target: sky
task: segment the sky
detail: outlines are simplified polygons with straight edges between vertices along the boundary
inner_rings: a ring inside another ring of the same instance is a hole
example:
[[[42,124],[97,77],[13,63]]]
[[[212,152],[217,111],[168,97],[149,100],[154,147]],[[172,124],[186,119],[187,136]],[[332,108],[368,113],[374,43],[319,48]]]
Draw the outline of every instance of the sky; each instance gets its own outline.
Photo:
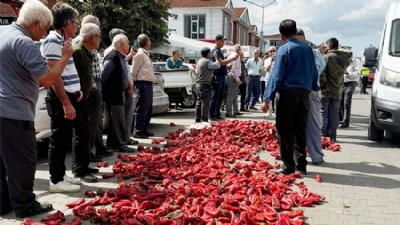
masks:
[[[313,43],[318,45],[330,38],[335,37],[339,40],[339,44],[345,46],[351,46],[354,56],[361,56],[364,48],[372,45],[377,47],[379,43],[383,29],[386,13],[389,8],[390,4],[396,0],[353,0],[349,1],[339,0],[277,0],[272,5],[265,7],[264,22],[264,35],[278,34],[279,23],[285,19],[292,19],[296,21],[297,27],[303,29],[307,39]],[[249,11],[249,15],[251,23],[257,25],[259,33],[261,31],[262,17],[262,8],[241,0],[232,0],[233,7],[247,7]],[[265,4],[269,4],[273,0],[249,0],[260,5]]]

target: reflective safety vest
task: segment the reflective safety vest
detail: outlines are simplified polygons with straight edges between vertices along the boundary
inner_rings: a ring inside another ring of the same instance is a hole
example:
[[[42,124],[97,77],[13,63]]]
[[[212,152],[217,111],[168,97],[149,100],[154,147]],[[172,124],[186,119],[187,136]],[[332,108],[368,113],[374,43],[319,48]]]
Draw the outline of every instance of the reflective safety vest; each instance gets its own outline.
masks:
[[[361,70],[361,75],[364,76],[368,76],[370,71],[370,69],[366,67],[363,66]]]

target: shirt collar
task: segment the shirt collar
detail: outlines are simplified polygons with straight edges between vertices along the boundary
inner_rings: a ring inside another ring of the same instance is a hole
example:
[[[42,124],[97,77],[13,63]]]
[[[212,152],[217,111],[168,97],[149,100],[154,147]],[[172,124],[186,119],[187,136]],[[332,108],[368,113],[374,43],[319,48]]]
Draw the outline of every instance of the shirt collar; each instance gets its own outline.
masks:
[[[137,51],[141,51],[147,55],[149,55],[148,51],[143,48],[139,48],[140,49]]]
[[[26,28],[20,25],[15,22],[13,22],[12,25],[13,26],[15,27],[22,32],[27,36],[31,38],[32,40],[32,37],[30,33],[25,29]]]

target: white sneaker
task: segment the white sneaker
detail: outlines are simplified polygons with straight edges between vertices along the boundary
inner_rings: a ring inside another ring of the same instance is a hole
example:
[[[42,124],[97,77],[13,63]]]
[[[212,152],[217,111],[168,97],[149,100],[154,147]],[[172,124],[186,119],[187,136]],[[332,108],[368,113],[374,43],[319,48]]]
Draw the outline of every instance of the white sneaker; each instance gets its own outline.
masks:
[[[56,184],[53,184],[50,180],[49,188],[49,192],[54,193],[71,193],[80,192],[80,186],[78,185],[71,184],[65,181],[61,181]]]
[[[70,177],[66,175],[65,174],[63,178],[64,180],[65,181],[71,184],[79,185],[81,184],[81,180],[80,178],[76,178]]]

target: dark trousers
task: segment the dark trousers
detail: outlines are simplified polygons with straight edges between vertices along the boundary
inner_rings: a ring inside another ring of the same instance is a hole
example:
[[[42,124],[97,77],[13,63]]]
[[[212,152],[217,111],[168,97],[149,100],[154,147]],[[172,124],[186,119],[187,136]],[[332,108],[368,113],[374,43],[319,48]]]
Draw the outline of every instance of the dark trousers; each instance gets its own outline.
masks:
[[[77,96],[73,94],[67,93],[68,97],[76,112],[76,118],[73,120],[64,119],[64,113],[62,105],[56,96],[53,90],[50,89],[48,93],[48,97],[54,100],[58,106],[53,109],[53,114],[51,117],[51,127],[52,133],[50,137],[49,148],[50,179],[54,184],[63,181],[63,177],[65,174],[66,168],[64,163],[67,151],[72,150],[72,170],[74,174],[83,174],[87,169],[89,164],[88,153],[89,149],[88,138],[88,117],[87,102],[84,100],[77,102]]]
[[[263,98],[265,89],[266,81],[261,80],[260,82],[260,86],[261,98],[261,102],[263,102]]]
[[[322,134],[326,136],[328,135],[333,138],[336,138],[336,134],[338,126],[339,120],[339,110],[341,98],[341,96],[335,96],[328,93],[324,94],[326,95],[321,95],[321,130]]]
[[[361,85],[361,93],[366,93],[366,89],[368,84],[368,76],[362,76]]]
[[[249,81],[247,90],[247,94],[245,104],[248,107],[254,107],[260,95],[260,76],[255,76],[249,75],[248,79]]]
[[[26,121],[9,119],[0,117],[0,176],[1,180],[0,191],[1,208],[11,204],[16,213],[22,211],[30,207],[35,200],[35,195],[33,192],[34,181],[36,168],[37,152],[34,123],[33,121]]]
[[[99,149],[103,149],[104,151],[104,147],[102,137],[102,118],[101,111],[102,113],[101,106],[101,93],[99,89],[92,89],[89,93],[88,100],[87,98],[88,118],[88,137],[89,149],[88,147],[89,153],[95,146],[95,148],[100,147]]]
[[[211,119],[220,117],[221,115],[221,106],[224,98],[225,90],[225,76],[217,76],[216,81],[217,82],[214,86],[211,92],[210,114],[210,117]]]
[[[208,122],[208,117],[210,105],[211,93],[211,84],[203,83],[205,84],[196,84],[196,90],[197,98],[195,116],[195,121],[198,122]]]
[[[135,81],[135,89],[137,97],[136,107],[135,112],[136,113],[135,120],[135,132],[136,134],[141,133],[148,130],[152,114],[153,96],[153,84],[152,82],[144,81]]]
[[[279,92],[280,96],[277,102],[276,121],[276,125],[283,164],[282,168],[290,172],[294,172],[296,168],[300,170],[306,170],[307,161],[306,158],[306,131],[308,115],[308,111],[310,106],[309,98],[309,94],[307,91],[298,89],[292,89]]]
[[[345,125],[349,125],[350,119],[351,110],[352,98],[354,92],[357,85],[357,82],[355,81],[351,81],[353,82],[348,82],[344,83],[344,88],[342,94],[341,102],[340,106],[339,121],[343,121],[344,126]]]
[[[240,97],[240,108],[241,110],[245,108],[245,103],[247,88],[247,82],[246,84],[243,80],[241,85],[240,83],[239,89]]]

